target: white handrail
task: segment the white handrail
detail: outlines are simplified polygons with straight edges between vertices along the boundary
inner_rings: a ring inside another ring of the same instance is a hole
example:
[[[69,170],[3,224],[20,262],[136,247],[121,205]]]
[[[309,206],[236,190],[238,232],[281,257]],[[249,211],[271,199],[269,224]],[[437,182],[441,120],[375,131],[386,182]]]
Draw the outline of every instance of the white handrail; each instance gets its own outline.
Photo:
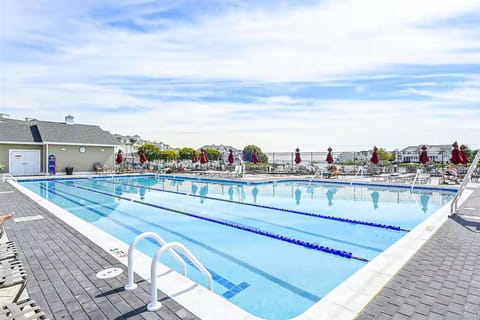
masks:
[[[413,191],[415,183],[419,176],[421,172],[421,169],[417,169],[416,174],[412,183],[411,189],[411,193]]]
[[[154,239],[162,245],[162,249],[168,243],[157,234],[153,232],[144,232],[135,238],[131,244],[128,251],[128,281],[124,288],[129,291],[129,290],[133,290],[137,288],[137,284],[134,283],[133,259],[133,251],[140,240],[149,237]],[[170,250],[170,252],[176,260],[182,264],[183,268],[183,273],[186,277],[187,267],[185,261],[173,250]]]
[[[194,255],[180,243],[176,242],[170,242],[158,250],[155,256],[152,261],[151,268],[151,302],[147,306],[147,311],[156,311],[160,309],[162,305],[158,300],[157,293],[157,269],[158,263],[161,257],[165,251],[171,252],[172,248],[180,249],[197,268],[207,277],[208,283],[208,289],[213,291],[213,280],[211,275],[209,271],[197,260]]]
[[[353,183],[355,179],[361,171],[362,176],[363,178],[364,170],[365,170],[364,166],[360,166],[357,172],[353,178],[350,184],[350,186],[354,184]]]
[[[309,181],[308,185],[310,185],[313,179],[318,176],[322,175],[325,171],[325,169],[321,167],[317,168],[312,177]],[[322,177],[323,179],[323,176]]]
[[[158,179],[160,175],[161,174],[165,174],[165,168],[161,168],[163,169],[158,169],[155,173],[155,179]]]
[[[14,176],[9,173],[7,173],[3,174],[3,176],[2,181],[4,182],[10,179],[11,180],[15,181],[16,183],[17,181],[17,180]]]
[[[480,150],[479,150],[476,155],[469,168],[454,198],[452,201],[450,209],[450,215],[457,213],[458,209],[458,203],[459,199],[461,196],[466,185],[470,179],[478,164],[480,159]]]
[[[241,167],[241,171],[240,176],[242,179],[245,175],[246,167],[241,155],[239,153],[239,156],[238,156]]]

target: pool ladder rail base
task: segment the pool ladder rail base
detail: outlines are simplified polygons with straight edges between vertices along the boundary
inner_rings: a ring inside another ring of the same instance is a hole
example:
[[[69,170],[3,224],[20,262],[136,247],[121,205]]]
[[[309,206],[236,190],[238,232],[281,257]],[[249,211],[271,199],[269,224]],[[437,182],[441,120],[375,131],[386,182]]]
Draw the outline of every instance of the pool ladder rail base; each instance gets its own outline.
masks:
[[[134,282],[133,259],[133,253],[138,242],[145,238],[154,238],[162,247],[158,249],[151,263],[151,300],[147,307],[147,311],[156,311],[160,309],[162,305],[158,300],[157,283],[157,269],[160,259],[165,252],[169,252],[174,258],[182,264],[183,270],[183,276],[187,277],[187,269],[185,260],[174,250],[180,250],[206,277],[208,281],[208,289],[213,291],[213,280],[211,274],[187,248],[180,243],[176,242],[172,242],[168,243],[156,233],[152,232],[145,232],[136,237],[130,245],[128,253],[128,281],[124,288],[125,290],[130,291],[136,289],[138,285]]]

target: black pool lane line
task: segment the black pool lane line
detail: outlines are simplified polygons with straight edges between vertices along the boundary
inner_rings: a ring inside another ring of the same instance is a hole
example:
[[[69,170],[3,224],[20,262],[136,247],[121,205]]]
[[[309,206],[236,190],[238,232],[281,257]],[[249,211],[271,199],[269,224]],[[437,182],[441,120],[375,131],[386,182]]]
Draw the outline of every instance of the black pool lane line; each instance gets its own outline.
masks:
[[[315,213],[301,211],[264,205],[256,204],[225,199],[198,195],[184,192],[180,192],[151,187],[142,186],[133,184],[122,183],[118,183],[104,179],[98,179],[100,181],[112,184],[119,184],[127,186],[139,188],[143,188],[151,190],[163,192],[183,195],[207,199],[212,200],[225,202],[238,204],[255,207],[263,208],[277,211],[290,213],[325,219],[348,223],[354,224],[358,224],[367,226],[380,228],[398,231],[408,232],[411,230],[396,226],[383,224],[346,218],[332,216]]]
[[[76,185],[71,185],[58,181],[54,181],[54,182],[81,189],[125,200],[156,208],[165,210],[176,213],[185,215],[199,219],[230,227],[260,235],[282,241],[307,248],[346,258],[349,259],[354,259],[359,261],[368,262],[369,260],[363,257],[355,256],[350,252],[339,250],[311,242],[301,240],[285,236],[244,225],[207,217],[181,210],[166,207],[154,204],[117,195],[107,192],[100,191]]]
[[[147,221],[136,216],[130,215],[124,212],[119,213],[141,221],[146,224],[152,225],[169,233],[173,234],[190,242],[194,243],[203,248],[237,264],[260,276],[261,276],[282,287],[299,295],[308,300],[315,302],[319,301],[321,297],[300,288],[268,273],[235,257],[183,234],[164,227],[158,224]],[[208,269],[212,274],[213,279],[229,290],[222,294],[225,298],[229,299],[243,290],[247,287],[249,283],[243,282],[237,285],[231,286],[231,282],[225,279],[210,269]],[[106,214],[102,213],[95,209],[85,207],[81,203],[60,194],[56,191],[48,189],[49,192],[73,203],[81,205],[90,211],[114,222],[129,230],[135,234],[140,234],[143,232],[133,227],[128,226],[121,222],[110,217]],[[59,191],[62,193],[74,197],[82,199],[93,204],[96,204],[108,209],[112,209],[111,207],[64,191]],[[155,240],[151,239],[146,240],[154,244],[159,245]],[[75,187],[75,185],[71,185],[56,181],[54,181],[71,187]],[[218,277],[213,277],[215,273]],[[41,186],[44,190],[47,188]]]

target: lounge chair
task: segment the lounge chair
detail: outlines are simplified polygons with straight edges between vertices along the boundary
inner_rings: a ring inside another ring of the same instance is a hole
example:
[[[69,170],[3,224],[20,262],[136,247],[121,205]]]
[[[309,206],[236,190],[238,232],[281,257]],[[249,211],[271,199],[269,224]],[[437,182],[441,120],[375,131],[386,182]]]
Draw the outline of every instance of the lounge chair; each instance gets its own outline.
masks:
[[[426,173],[420,173],[417,178],[418,183],[425,184],[430,182],[431,178],[430,174]]]
[[[15,244],[13,241],[7,241],[9,242],[1,243],[0,246],[0,260],[4,260],[13,259],[17,258],[18,254]]]
[[[327,172],[325,176],[324,174],[324,177],[329,179],[332,178],[338,177],[342,172],[334,165],[333,165],[329,167]]]
[[[94,171],[95,169],[96,174],[103,174],[104,172],[104,168],[102,164],[98,162],[95,162],[93,166],[94,166]]]
[[[233,178],[234,177],[241,178],[243,177],[243,167],[241,165],[237,165],[236,164],[235,169],[232,173]]]
[[[5,304],[0,307],[0,319],[28,320],[48,320],[48,319],[44,312],[40,308],[33,300],[28,299],[18,303],[13,303]]]
[[[27,278],[25,270],[23,266],[19,260],[13,259],[8,259],[0,261],[0,289],[20,285],[20,287],[16,295],[11,302],[17,302],[24,290],[26,286],[27,282]]]
[[[460,181],[458,175],[457,170],[458,169],[449,167],[442,173],[442,176],[439,181],[440,184],[458,184]]]

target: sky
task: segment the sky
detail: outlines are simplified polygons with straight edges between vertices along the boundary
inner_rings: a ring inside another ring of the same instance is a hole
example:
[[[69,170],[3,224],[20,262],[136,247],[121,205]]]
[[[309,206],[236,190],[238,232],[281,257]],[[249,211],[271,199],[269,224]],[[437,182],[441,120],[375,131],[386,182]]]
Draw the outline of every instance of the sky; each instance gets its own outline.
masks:
[[[181,0],[172,1],[128,0],[38,0],[32,1],[2,0],[0,6],[1,77],[0,82],[0,111],[15,119],[34,118],[41,120],[62,122],[67,114],[74,115],[76,123],[99,125],[112,133],[139,135],[144,139],[164,142],[175,147],[199,147],[206,144],[224,144],[240,148],[253,143],[265,151],[324,151],[330,146],[336,151],[372,149],[373,145],[391,150],[419,144],[466,144],[472,148],[480,147],[480,0],[371,0],[293,1]]]

